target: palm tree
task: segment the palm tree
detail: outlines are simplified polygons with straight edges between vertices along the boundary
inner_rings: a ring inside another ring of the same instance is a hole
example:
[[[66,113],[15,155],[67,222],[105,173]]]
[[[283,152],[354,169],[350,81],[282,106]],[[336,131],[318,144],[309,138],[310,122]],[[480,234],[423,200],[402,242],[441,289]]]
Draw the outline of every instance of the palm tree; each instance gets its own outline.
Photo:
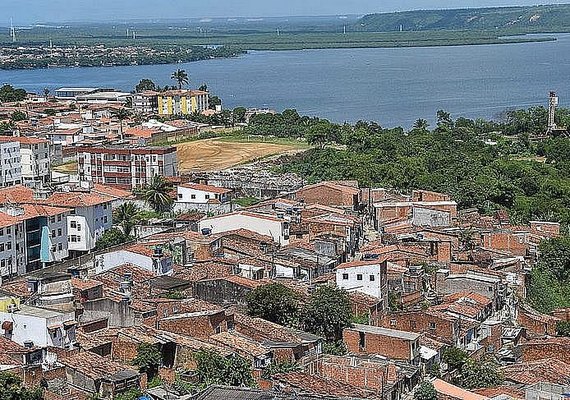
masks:
[[[114,211],[113,220],[114,224],[118,225],[126,237],[129,237],[131,233],[134,226],[135,226],[140,209],[135,203],[131,202],[127,202],[122,204]]]
[[[179,89],[182,89],[182,86],[187,84],[189,83],[189,79],[188,75],[185,70],[178,69],[172,74],[171,79],[177,81]]]
[[[174,201],[169,193],[173,190],[173,185],[162,176],[158,175],[155,175],[147,186],[143,188],[142,193],[143,198],[156,212],[160,213],[169,211]]]
[[[417,120],[416,120],[413,126],[413,129],[422,131],[426,131],[429,126],[429,124],[427,120],[421,118]]]
[[[114,116],[119,119],[120,125],[120,140],[123,141],[123,121],[128,118],[131,114],[128,110],[124,108],[120,108],[113,113]]]

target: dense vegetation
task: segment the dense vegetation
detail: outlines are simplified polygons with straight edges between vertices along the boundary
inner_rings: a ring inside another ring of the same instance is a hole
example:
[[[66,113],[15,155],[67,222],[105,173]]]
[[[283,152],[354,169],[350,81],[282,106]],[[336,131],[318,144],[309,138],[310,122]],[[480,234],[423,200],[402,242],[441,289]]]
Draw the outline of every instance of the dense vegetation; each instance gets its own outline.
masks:
[[[43,400],[43,394],[41,388],[35,389],[28,389],[23,386],[21,379],[17,376],[7,372],[0,372],[0,400]]]
[[[454,119],[444,111],[438,111],[436,128],[430,130],[425,120],[418,120],[408,133],[401,128],[385,129],[376,123],[360,122],[353,126],[332,124],[325,120],[298,116],[295,111],[287,110],[283,114],[255,116],[246,130],[249,134],[262,134],[278,136],[304,137],[318,146],[304,153],[282,160],[281,172],[295,172],[313,182],[324,180],[350,179],[359,181],[362,186],[378,186],[408,191],[414,189],[432,190],[451,194],[461,208],[476,207],[482,212],[491,214],[500,209],[509,210],[513,223],[522,223],[535,219],[570,223],[570,140],[562,137],[539,141],[530,141],[530,136],[546,132],[546,111],[542,106],[526,110],[508,112],[501,123],[482,120]],[[557,118],[560,125],[570,126],[570,111],[560,109]]]
[[[437,10],[424,10],[368,15],[358,21],[356,28],[364,31],[386,32],[399,30],[412,31],[441,30],[489,30],[502,29],[526,32],[567,31],[570,27],[570,5],[545,5],[539,6],[488,8]]]
[[[541,312],[548,313],[557,308],[564,307],[570,307],[570,237],[564,237],[553,239],[543,242],[540,247],[540,259],[538,265],[533,270],[531,274],[531,283],[529,290],[528,297],[532,306]],[[570,337],[570,331],[565,324],[561,324],[557,327],[560,334]]]
[[[11,102],[15,102],[22,101],[26,99],[27,95],[26,91],[23,89],[16,89],[10,85],[6,84],[0,87],[0,103]]]

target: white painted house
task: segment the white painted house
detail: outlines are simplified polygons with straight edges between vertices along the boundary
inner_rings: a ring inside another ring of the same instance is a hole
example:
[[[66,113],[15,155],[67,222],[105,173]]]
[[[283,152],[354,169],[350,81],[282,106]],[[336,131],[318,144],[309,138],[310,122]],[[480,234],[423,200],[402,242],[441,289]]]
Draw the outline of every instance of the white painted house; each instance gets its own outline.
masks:
[[[26,184],[36,182],[49,183],[51,175],[51,165],[49,140],[33,137],[18,136],[20,137],[0,137],[0,142],[4,143],[12,141],[19,143],[19,148],[22,183]]]
[[[204,233],[210,233],[214,234],[227,232],[240,229],[246,229],[262,235],[270,236],[276,242],[282,245],[289,244],[289,234],[290,224],[288,220],[284,218],[280,218],[270,215],[242,211],[233,213],[225,214],[201,220],[199,223],[199,229]]]
[[[115,268],[122,265],[129,264],[136,266],[158,275],[172,275],[173,271],[173,261],[170,255],[163,254],[160,249],[154,250],[148,247],[141,245],[134,245],[125,249],[119,250],[98,255],[95,258],[95,274],[99,274]]]
[[[178,186],[177,191],[177,202],[184,203],[202,204],[211,203],[224,203],[230,201],[229,193],[233,192],[229,189],[208,185],[204,185],[195,183],[186,183]]]
[[[29,306],[22,304],[18,304],[11,310],[0,311],[0,320],[3,331],[3,336],[21,345],[44,347],[50,346],[69,349],[75,346],[76,340],[75,328],[76,324],[74,313],[70,312],[67,313]]]
[[[16,141],[9,140],[11,141],[0,141],[0,186],[4,187],[16,185],[22,183],[22,171],[20,157],[20,144]]]
[[[379,261],[355,261],[338,265],[336,273],[336,282],[337,286],[350,292],[355,291],[363,293],[380,299],[387,295],[387,275],[386,264]]]
[[[112,227],[112,204],[113,198],[102,194],[90,192],[55,192],[47,199],[49,203],[62,207],[69,208],[72,210],[67,218],[68,246],[69,251],[86,252],[94,249],[97,241],[101,237],[104,232]]]

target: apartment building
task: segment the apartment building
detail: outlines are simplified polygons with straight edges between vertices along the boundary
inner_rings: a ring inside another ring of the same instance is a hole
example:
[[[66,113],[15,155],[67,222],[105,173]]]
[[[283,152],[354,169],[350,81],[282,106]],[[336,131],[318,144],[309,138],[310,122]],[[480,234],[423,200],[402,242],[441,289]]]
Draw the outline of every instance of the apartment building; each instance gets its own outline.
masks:
[[[186,115],[207,110],[209,107],[209,96],[208,92],[196,90],[173,90],[165,92],[159,93],[157,97],[158,114],[162,116],[179,115]]]
[[[4,144],[15,143],[19,143],[19,151],[21,170],[21,183],[27,184],[48,183],[51,178],[51,168],[50,145],[48,140],[39,138],[19,136],[21,137],[0,137],[0,147]]]
[[[16,141],[11,140],[7,141],[0,141],[0,187],[6,187],[16,185],[22,183],[22,170],[20,158],[20,144]]]
[[[156,114],[158,111],[158,99],[159,93],[154,91],[144,91],[133,95],[132,106],[135,112],[143,114]]]
[[[148,147],[128,148],[118,147],[86,147],[78,151],[78,171],[81,178],[91,182],[109,185],[124,189],[133,189],[148,184],[154,176],[174,177],[178,175],[176,147]]]

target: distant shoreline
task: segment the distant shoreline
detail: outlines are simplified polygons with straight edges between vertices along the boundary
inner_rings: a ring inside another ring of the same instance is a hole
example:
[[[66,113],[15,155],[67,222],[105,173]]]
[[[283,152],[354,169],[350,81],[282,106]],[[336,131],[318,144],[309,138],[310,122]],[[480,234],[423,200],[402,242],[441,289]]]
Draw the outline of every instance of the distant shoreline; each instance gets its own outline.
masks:
[[[234,52],[226,56],[206,57],[184,60],[178,62],[143,59],[136,59],[118,60],[99,65],[92,63],[82,65],[74,58],[66,58],[67,63],[36,66],[32,61],[25,60],[22,66],[0,63],[0,70],[10,71],[27,70],[38,70],[68,68],[103,68],[152,65],[172,65],[217,59],[235,58],[245,54],[250,51],[288,51],[345,49],[396,48],[412,48],[445,47],[491,45],[530,43],[550,42],[557,41],[557,37],[532,37],[522,34],[507,37],[485,38],[478,37],[472,38],[428,38],[424,40],[413,38],[406,40],[365,40],[338,42],[334,40],[335,35],[320,35],[313,40],[294,41],[294,35],[290,35],[291,41],[283,40],[271,43],[270,41],[255,43],[244,44],[248,49],[242,48],[238,45],[232,44]],[[121,46],[115,46],[114,49],[121,49]]]

